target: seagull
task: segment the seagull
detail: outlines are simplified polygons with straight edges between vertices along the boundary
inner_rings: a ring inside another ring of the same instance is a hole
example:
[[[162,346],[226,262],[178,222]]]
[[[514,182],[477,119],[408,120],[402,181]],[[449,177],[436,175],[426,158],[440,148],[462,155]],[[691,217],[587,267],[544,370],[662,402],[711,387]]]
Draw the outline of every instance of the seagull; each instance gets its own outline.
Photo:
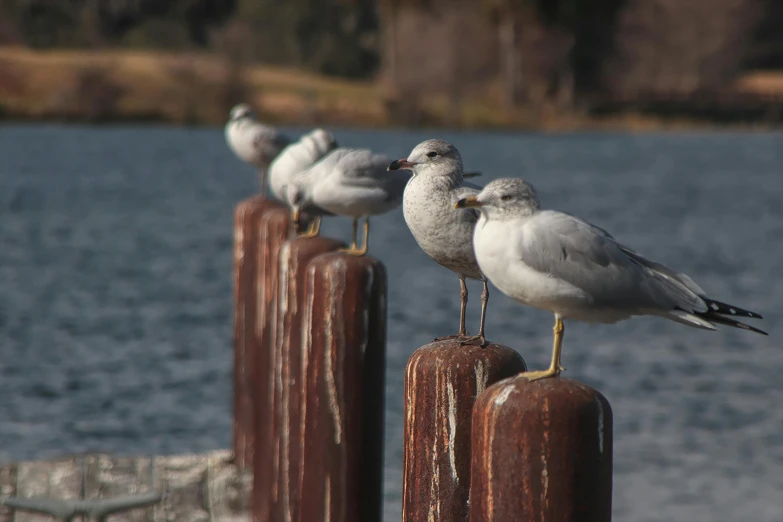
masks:
[[[290,139],[273,127],[258,122],[254,113],[249,105],[243,103],[237,105],[231,109],[229,118],[224,131],[227,143],[232,151],[242,160],[256,167],[259,171],[262,194],[266,194],[266,186],[265,173],[274,159],[290,143]]]
[[[480,216],[474,235],[474,247],[479,267],[492,283],[505,294],[523,304],[552,312],[555,316],[553,352],[550,366],[547,370],[524,373],[530,381],[558,375],[563,369],[560,364],[565,318],[591,323],[613,323],[635,316],[658,316],[696,328],[715,330],[716,323],[767,335],[763,331],[738,321],[734,317],[761,319],[759,314],[709,298],[690,277],[644,257],[617,241],[606,231],[574,216],[561,212],[542,209],[534,187],[521,179],[498,179],[488,184],[479,195],[461,198],[454,207],[479,209]]]
[[[341,251],[358,256],[365,255],[368,249],[369,229],[369,216],[386,213],[400,206],[405,185],[409,177],[389,174],[386,167],[389,163],[389,158],[366,149],[337,148],[306,173],[296,177],[293,189],[289,188],[289,201],[301,208],[315,208],[334,215],[348,216],[353,218],[353,229],[351,247]],[[365,216],[363,247],[357,246],[358,220]]]
[[[337,142],[335,138],[330,132],[320,128],[317,128],[305,134],[297,141],[288,145],[275,159],[269,167],[269,183],[272,194],[280,201],[286,201],[288,184],[294,175],[308,169],[337,147]]]
[[[286,200],[292,211],[293,222],[298,223],[301,212],[305,212],[312,220],[307,230],[299,235],[301,237],[313,237],[319,234],[322,216],[334,216],[334,214],[316,205],[313,201],[312,193],[315,184],[328,176],[344,156],[349,153],[352,149],[340,148],[334,150],[308,168],[294,174],[286,186]]]
[[[438,339],[456,338],[465,344],[478,340],[483,347],[486,343],[484,329],[488,296],[487,278],[481,273],[473,248],[473,235],[479,213],[469,208],[455,212],[453,208],[456,202],[465,197],[478,195],[482,187],[464,181],[463,164],[459,151],[451,143],[433,138],[418,144],[407,157],[393,162],[388,166],[388,170],[410,169],[413,174],[405,188],[403,199],[403,214],[410,231],[423,251],[435,261],[455,273],[459,277],[461,303],[459,329],[457,335]],[[483,281],[481,320],[478,335],[470,338],[465,325],[468,294],[465,278]]]

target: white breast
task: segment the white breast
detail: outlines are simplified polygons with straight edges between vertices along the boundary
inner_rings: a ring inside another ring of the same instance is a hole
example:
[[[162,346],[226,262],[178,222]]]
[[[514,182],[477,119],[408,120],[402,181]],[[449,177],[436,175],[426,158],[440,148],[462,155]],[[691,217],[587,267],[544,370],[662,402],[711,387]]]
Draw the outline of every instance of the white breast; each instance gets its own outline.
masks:
[[[436,262],[461,275],[476,279],[481,278],[473,248],[473,234],[474,224],[462,216],[462,210],[453,209],[454,202],[451,196],[452,192],[447,180],[439,180],[420,175],[412,178],[406,186],[403,201],[403,214],[407,225],[422,250]]]
[[[529,267],[520,258],[515,247],[521,240],[523,224],[512,221],[488,221],[481,217],[476,228],[474,243],[478,263],[482,271],[494,285],[506,295],[526,305],[551,311],[566,316],[572,308],[581,308],[579,304],[591,301],[591,297],[575,286]]]

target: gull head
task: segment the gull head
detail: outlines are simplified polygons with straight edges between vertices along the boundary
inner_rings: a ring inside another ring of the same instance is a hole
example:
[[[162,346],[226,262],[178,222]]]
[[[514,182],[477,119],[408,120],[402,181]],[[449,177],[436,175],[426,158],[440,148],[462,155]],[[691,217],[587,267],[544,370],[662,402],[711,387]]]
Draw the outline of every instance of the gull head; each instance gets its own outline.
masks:
[[[245,118],[255,119],[255,113],[249,105],[244,103],[240,103],[232,108],[230,112],[230,120],[232,121],[240,119]]]
[[[286,190],[286,201],[293,212],[298,212],[305,205],[307,196],[307,191],[304,185],[300,180],[295,178],[288,183]]]
[[[456,147],[447,141],[436,139],[431,139],[418,144],[412,151],[408,157],[392,162],[386,170],[412,170],[414,175],[454,176],[456,172],[461,176],[463,169],[462,158]]]
[[[496,180],[490,183],[476,196],[472,196],[461,199],[455,204],[455,208],[473,208],[479,210],[486,219],[507,219],[534,214],[540,207],[540,202],[537,193],[532,185],[520,179],[514,178],[506,178]]]
[[[324,129],[317,128],[303,136],[303,141],[306,139],[311,141],[314,147],[314,150],[319,154],[319,158],[338,147],[338,143],[336,139],[332,134],[332,133]]]

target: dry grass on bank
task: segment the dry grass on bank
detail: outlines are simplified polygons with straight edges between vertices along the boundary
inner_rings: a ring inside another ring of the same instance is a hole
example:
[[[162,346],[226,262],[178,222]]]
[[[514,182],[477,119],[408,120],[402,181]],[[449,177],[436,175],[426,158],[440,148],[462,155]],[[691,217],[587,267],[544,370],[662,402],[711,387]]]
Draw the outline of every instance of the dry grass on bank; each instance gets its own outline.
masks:
[[[250,102],[260,110],[261,117],[268,122],[300,125],[325,124],[337,126],[382,127],[411,121],[402,108],[389,100],[380,83],[329,78],[291,68],[254,65],[233,70],[228,62],[216,54],[202,53],[172,54],[159,52],[112,50],[88,51],[35,51],[18,47],[0,47],[0,118],[30,120],[99,121],[143,121],[182,124],[223,125],[232,101],[239,98]],[[462,127],[517,128],[557,131],[597,128],[641,130],[706,127],[710,124],[628,114],[600,120],[577,114],[545,110],[533,112],[503,110],[497,101],[500,88],[489,85],[486,92],[473,94],[462,102]],[[415,121],[426,127],[454,124],[446,117],[449,104],[443,97],[434,96],[421,101]],[[783,74],[759,73],[743,78],[737,85],[742,91],[783,93]]]
[[[60,118],[80,120],[145,120],[184,123],[222,124],[225,120],[233,88],[249,93],[244,97],[262,110],[265,118],[274,121],[301,123],[325,119],[350,124],[383,123],[383,102],[378,89],[371,83],[329,79],[301,71],[277,67],[253,66],[243,69],[241,85],[237,85],[228,64],[218,56],[210,54],[173,54],[125,51],[61,51],[39,52],[21,48],[0,48],[0,109],[7,117],[39,119]]]

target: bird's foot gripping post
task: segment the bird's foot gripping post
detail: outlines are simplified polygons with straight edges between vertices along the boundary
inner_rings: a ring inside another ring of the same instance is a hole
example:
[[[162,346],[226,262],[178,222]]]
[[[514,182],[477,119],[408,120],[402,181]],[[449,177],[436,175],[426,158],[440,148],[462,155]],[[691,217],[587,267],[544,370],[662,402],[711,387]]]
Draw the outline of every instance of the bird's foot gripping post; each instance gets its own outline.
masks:
[[[299,237],[309,238],[313,237],[318,236],[320,232],[321,223],[322,217],[314,217],[310,222],[307,229],[301,233]]]
[[[471,451],[471,416],[475,399],[487,386],[525,370],[525,363],[517,352],[508,347],[492,343],[485,348],[474,346],[463,346],[458,339],[431,343],[418,349],[408,360],[405,377],[403,496],[403,522],[417,522],[435,519],[444,522],[463,522],[468,519]]]
[[[236,464],[240,469],[252,466],[253,456],[253,419],[252,384],[254,380],[254,358],[258,350],[256,334],[258,327],[257,321],[265,317],[256,313],[260,294],[266,286],[264,281],[259,279],[257,267],[259,259],[269,250],[271,244],[285,240],[287,233],[287,221],[282,231],[274,228],[263,230],[266,217],[271,213],[285,213],[284,207],[276,202],[257,195],[241,202],[236,206],[234,218],[234,404],[234,422],[233,447]],[[259,239],[263,235],[266,239]]]
[[[530,382],[551,377],[557,377],[564,369],[561,364],[561,351],[564,328],[563,321],[557,316],[553,330],[554,337],[553,346],[552,359],[548,369],[541,371],[526,372],[520,375],[526,378]]]
[[[470,522],[482,522],[516,520],[544,520],[550,522],[609,522],[611,517],[612,467],[612,412],[609,403],[598,391],[576,381],[555,377],[531,382],[522,375],[498,382],[485,390],[477,399],[473,411]]]
[[[294,228],[294,232],[297,237],[303,237],[308,238],[317,236],[320,232],[321,222],[322,218],[320,216],[311,218],[305,216],[309,219],[304,220],[308,223],[307,228],[302,231],[302,214],[301,209],[297,208],[291,212],[291,218]]]
[[[364,242],[362,247],[357,247],[358,218],[354,218],[352,226],[353,230],[351,247],[339,250],[341,252],[356,256],[363,256],[367,253],[368,249],[369,232],[370,228],[369,223],[369,218],[366,218],[363,228],[364,238]]]

